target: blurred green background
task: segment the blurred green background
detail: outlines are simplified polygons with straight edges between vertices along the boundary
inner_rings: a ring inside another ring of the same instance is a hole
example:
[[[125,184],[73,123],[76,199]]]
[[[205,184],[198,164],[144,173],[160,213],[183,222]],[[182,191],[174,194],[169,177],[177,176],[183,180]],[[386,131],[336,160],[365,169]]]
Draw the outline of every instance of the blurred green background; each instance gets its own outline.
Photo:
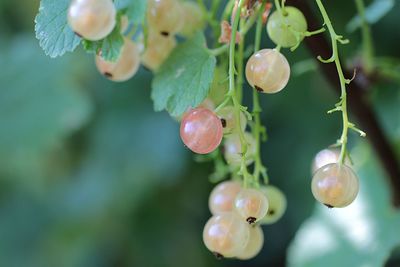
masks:
[[[165,113],[154,113],[150,97],[151,73],[143,70],[129,82],[121,84],[111,83],[96,72],[92,56],[79,51],[57,59],[46,58],[34,36],[34,20],[39,4],[38,0],[0,0],[0,267],[90,267],[271,266],[342,266],[347,267],[400,266],[400,213],[392,208],[386,175],[368,142],[352,135],[350,142],[356,169],[361,179],[361,192],[356,202],[346,209],[329,210],[315,203],[310,190],[310,162],[317,152],[335,141],[341,132],[339,115],[326,116],[326,111],[337,102],[337,97],[315,67],[305,47],[301,46],[295,53],[284,51],[292,65],[293,75],[287,89],[277,95],[262,97],[263,123],[268,127],[269,141],[263,145],[263,159],[268,167],[272,183],[283,189],[288,199],[288,209],[283,219],[274,225],[265,227],[265,247],[256,259],[246,262],[229,260],[217,261],[205,248],[202,242],[202,229],[210,214],[207,207],[208,196],[213,186],[208,180],[213,164],[194,163],[192,154],[185,149],[179,138],[179,125]],[[370,88],[369,98],[391,143],[400,156],[400,82],[385,80]],[[398,2],[387,15],[372,27],[378,57],[388,57],[395,62],[400,62],[399,42],[400,38],[400,6]],[[352,41],[349,46],[341,47],[342,56],[350,64],[360,51],[360,32],[347,33],[345,27],[355,13],[353,1],[325,1],[339,32],[345,33]],[[264,37],[264,47],[273,45]],[[390,70],[400,72],[400,63],[397,68]]]

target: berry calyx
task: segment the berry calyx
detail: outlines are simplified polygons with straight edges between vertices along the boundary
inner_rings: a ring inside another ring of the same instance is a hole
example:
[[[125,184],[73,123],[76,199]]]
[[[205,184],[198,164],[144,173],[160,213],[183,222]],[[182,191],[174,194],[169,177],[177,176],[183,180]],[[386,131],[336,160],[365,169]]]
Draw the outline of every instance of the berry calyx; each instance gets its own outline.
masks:
[[[213,151],[220,145],[223,135],[223,128],[220,119],[211,111],[207,109],[203,108],[197,108],[189,111],[184,115],[181,122],[180,133],[181,138],[185,145],[194,152],[200,154],[205,154],[209,153]]]
[[[288,62],[282,54],[276,50],[272,49],[262,49],[251,56],[246,65],[246,77],[249,84],[258,91],[264,93],[276,93],[282,90],[287,84],[289,80],[290,74],[290,67]]]
[[[323,204],[329,207],[338,207],[338,208],[347,206],[355,200],[359,190],[359,181],[357,176],[350,167],[339,163],[333,163],[324,166],[318,170],[313,176],[311,185],[313,194],[316,199]]]
[[[104,38],[111,33],[114,28],[116,24],[116,9],[114,5],[112,0],[73,0],[70,5],[68,12],[68,22],[73,31],[80,36],[88,40],[95,41],[100,40]]]

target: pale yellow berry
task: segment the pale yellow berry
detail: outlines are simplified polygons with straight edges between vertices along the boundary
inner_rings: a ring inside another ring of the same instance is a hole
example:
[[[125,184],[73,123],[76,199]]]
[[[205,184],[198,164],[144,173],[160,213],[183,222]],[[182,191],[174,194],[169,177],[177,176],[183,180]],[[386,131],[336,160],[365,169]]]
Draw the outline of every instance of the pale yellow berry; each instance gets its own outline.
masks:
[[[249,241],[247,245],[243,251],[237,256],[238,259],[243,260],[248,260],[253,258],[257,256],[260,252],[263,246],[264,242],[264,235],[261,227],[257,225],[250,227],[250,236]]]
[[[233,132],[236,128],[237,123],[236,114],[235,110],[233,106],[227,106],[218,111],[217,115],[220,117],[223,124],[224,130],[224,134],[228,134]],[[240,127],[241,131],[245,130],[247,124],[247,120],[245,114],[242,112],[240,112]]]
[[[172,36],[167,37],[160,34],[154,32],[150,32],[148,36],[146,47],[145,51],[142,56],[142,64],[150,70],[155,71],[159,69],[159,68],[169,56],[172,51],[176,45],[176,39]]]
[[[242,146],[239,134],[235,133],[226,136],[224,143],[224,155],[225,159],[229,165],[234,167],[236,166],[240,166],[242,161]],[[254,160],[254,156],[256,153],[256,143],[254,138],[251,134],[246,132],[244,135],[247,146],[247,150],[245,156],[246,163],[247,165],[251,164]]]
[[[140,65],[140,55],[139,50],[136,44],[128,38],[124,38],[124,44],[121,51],[120,55],[117,61],[113,62],[105,61],[101,56],[97,55],[96,58],[96,65],[100,73],[101,73],[109,79],[113,81],[121,82],[129,79],[135,75]]]
[[[234,202],[238,193],[241,189],[241,184],[236,181],[226,181],[217,185],[212,191],[209,198],[209,208],[212,214],[217,214],[225,212],[229,212],[233,211],[234,207]]]
[[[281,190],[274,186],[268,185],[269,186],[265,186],[261,187],[261,191],[265,194],[268,200],[269,206],[268,211],[264,218],[259,222],[262,224],[272,224],[278,221],[284,214],[286,210],[287,206],[287,201],[285,196]]]
[[[238,214],[245,220],[250,224],[252,224],[258,221],[263,219],[266,214],[267,214],[269,206],[267,197],[259,190],[255,189],[242,189],[238,194],[235,200],[235,207]]]
[[[358,178],[351,168],[343,164],[337,163],[333,163],[321,167],[314,175],[312,182],[312,193],[317,200],[328,207],[345,207],[352,203],[355,199],[359,190],[359,183]]]
[[[244,250],[248,243],[250,234],[249,225],[244,222],[238,215],[233,212],[229,212],[216,215],[209,219],[209,220],[205,226],[203,233],[203,239],[204,243],[208,249],[215,254],[220,257],[224,257],[229,258],[238,256]]]
[[[290,74],[290,67],[288,62],[284,56],[281,53],[274,49],[264,49],[257,52],[251,56],[247,63],[246,68],[246,76],[247,80],[251,86],[260,92],[267,93],[276,93],[282,90],[287,84],[289,80]]]
[[[95,41],[100,40],[104,38],[111,33],[114,28],[116,24],[116,9],[114,5],[112,0],[73,0],[70,5],[68,12],[68,20],[69,24],[73,31],[84,38],[88,40]]]
[[[154,31],[165,36],[173,35],[181,30],[183,23],[183,14],[180,2],[176,0],[148,0],[148,9],[147,18],[149,27]]]
[[[202,12],[201,9],[196,2],[188,1],[181,3],[181,7],[183,16],[183,25],[181,31],[180,29],[180,33],[184,36],[190,37],[191,36],[203,27],[204,27],[204,17]]]

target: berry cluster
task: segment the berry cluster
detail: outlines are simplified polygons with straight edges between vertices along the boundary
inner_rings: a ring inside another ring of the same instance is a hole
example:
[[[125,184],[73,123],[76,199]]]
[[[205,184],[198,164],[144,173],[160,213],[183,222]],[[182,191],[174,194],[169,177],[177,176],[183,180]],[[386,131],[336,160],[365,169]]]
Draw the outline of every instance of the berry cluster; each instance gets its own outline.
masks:
[[[211,251],[218,257],[234,257],[243,260],[254,258],[261,250],[264,242],[264,237],[261,225],[266,224],[272,224],[281,218],[285,211],[286,207],[286,199],[284,195],[280,190],[273,186],[263,186],[259,190],[242,188],[240,181],[227,181],[221,183],[214,188],[209,198],[209,209],[213,215],[206,224],[203,233],[203,240],[207,248]]]
[[[125,35],[123,46],[116,61],[110,62],[105,59],[99,50],[96,56],[96,65],[99,71],[110,80],[119,82],[128,80],[135,75],[141,64],[155,73],[169,56],[178,43],[177,35],[188,38],[197,30],[203,28],[203,23],[206,19],[215,34],[220,33],[219,41],[224,45],[213,50],[207,49],[211,55],[219,57],[219,67],[228,68],[228,86],[223,85],[223,99],[216,100],[211,89],[209,96],[197,107],[190,107],[180,119],[180,135],[183,142],[191,151],[202,155],[206,154],[215,161],[219,174],[215,181],[219,182],[230,176],[231,180],[222,182],[215,187],[209,198],[209,207],[212,214],[204,229],[203,236],[204,243],[209,250],[219,257],[250,259],[256,256],[262,248],[264,240],[261,225],[274,223],[282,217],[286,209],[287,204],[285,196],[279,189],[269,184],[266,167],[262,163],[260,153],[261,142],[266,139],[265,127],[261,126],[259,93],[274,94],[279,92],[287,86],[291,72],[289,63],[284,55],[280,52],[281,48],[290,48],[293,52],[306,37],[323,32],[325,28],[309,33],[306,19],[299,9],[285,5],[285,1],[274,0],[275,12],[269,14],[273,4],[266,1],[231,0],[226,6],[219,32],[214,19],[217,13],[219,1],[212,5],[210,14],[204,4],[177,0],[147,0],[147,13],[146,20],[141,27],[132,27],[127,16],[118,12],[112,0],[73,0],[68,11],[68,22],[76,34],[89,41],[101,41],[116,30]],[[337,53],[337,42],[345,43],[341,36],[336,35],[326,12],[320,0],[316,0],[332,38],[333,56],[328,60],[319,59],[325,63],[335,62],[338,70],[342,91],[341,100],[331,112],[341,111],[343,116],[343,133],[335,148],[323,150],[315,158],[312,169],[312,193],[317,200],[329,207],[344,207],[353,202],[357,195],[359,188],[358,178],[349,166],[350,162],[346,148],[348,128],[366,135],[348,121],[346,105],[346,86],[350,81],[344,79]],[[245,35],[253,24],[257,25],[255,34],[254,51],[244,67]],[[252,89],[253,97],[253,110],[251,114],[242,103],[242,92],[244,76]],[[272,49],[260,49],[262,31],[264,24],[269,37],[277,46]],[[226,21],[231,16],[231,22]]]
[[[155,72],[167,58],[177,44],[175,37],[176,33],[185,36],[189,36],[196,29],[202,26],[202,14],[199,13],[197,5],[192,2],[187,2],[181,3],[177,0],[148,0],[147,19],[148,30],[144,36],[142,34],[133,41],[131,35],[136,33],[136,29],[132,26],[132,31],[126,34],[118,59],[114,62],[105,60],[102,56],[101,51],[98,51],[95,60],[98,71],[110,80],[117,82],[127,81],[135,75],[139,68],[140,64]],[[70,5],[68,12],[68,23],[77,35],[89,41],[98,41],[103,39],[110,35],[117,25],[123,35],[131,26],[126,15],[119,16],[112,0],[73,0]]]

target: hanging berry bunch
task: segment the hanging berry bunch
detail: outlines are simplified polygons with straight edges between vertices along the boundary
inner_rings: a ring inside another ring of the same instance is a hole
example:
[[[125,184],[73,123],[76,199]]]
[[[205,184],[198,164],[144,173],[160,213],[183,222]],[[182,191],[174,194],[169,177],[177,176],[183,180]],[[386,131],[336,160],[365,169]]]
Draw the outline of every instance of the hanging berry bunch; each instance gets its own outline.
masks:
[[[277,187],[270,185],[267,170],[261,159],[261,143],[267,139],[266,130],[261,123],[261,107],[259,97],[270,97],[284,89],[290,81],[290,64],[280,49],[288,48],[293,52],[305,38],[328,30],[332,41],[332,57],[326,60],[318,57],[323,63],[334,63],[337,69],[342,93],[340,100],[330,112],[342,112],[343,132],[337,143],[331,148],[321,151],[316,157],[313,164],[312,193],[318,201],[329,207],[344,207],[353,202],[358,193],[359,181],[352,169],[347,149],[347,137],[349,129],[366,135],[348,120],[347,110],[346,85],[352,81],[344,77],[338,53],[338,45],[349,42],[336,33],[321,0],[315,0],[324,21],[324,28],[309,31],[306,19],[300,10],[286,4],[285,0],[272,2],[264,0],[228,0],[223,9],[221,1],[212,1],[209,7],[201,1],[157,0],[56,0],[54,5],[42,0],[36,23],[36,32],[41,45],[49,56],[55,57],[74,50],[80,43],[88,53],[94,53],[96,66],[100,73],[110,80],[118,82],[127,81],[135,75],[141,65],[154,73],[151,96],[157,111],[166,110],[180,122],[180,136],[186,147],[203,158],[215,161],[215,171],[211,176],[211,181],[217,184],[210,195],[209,206],[212,216],[206,224],[203,233],[205,246],[218,257],[232,257],[244,260],[254,258],[262,248],[264,240],[262,226],[277,222],[285,212],[287,204],[285,195]],[[251,110],[242,104],[245,79],[252,89],[253,102]],[[266,47],[260,48],[262,35],[268,35],[272,42]],[[255,41],[248,42],[247,33],[255,28]],[[246,61],[246,52],[252,48],[253,52]],[[203,35],[208,32],[208,39]]]

